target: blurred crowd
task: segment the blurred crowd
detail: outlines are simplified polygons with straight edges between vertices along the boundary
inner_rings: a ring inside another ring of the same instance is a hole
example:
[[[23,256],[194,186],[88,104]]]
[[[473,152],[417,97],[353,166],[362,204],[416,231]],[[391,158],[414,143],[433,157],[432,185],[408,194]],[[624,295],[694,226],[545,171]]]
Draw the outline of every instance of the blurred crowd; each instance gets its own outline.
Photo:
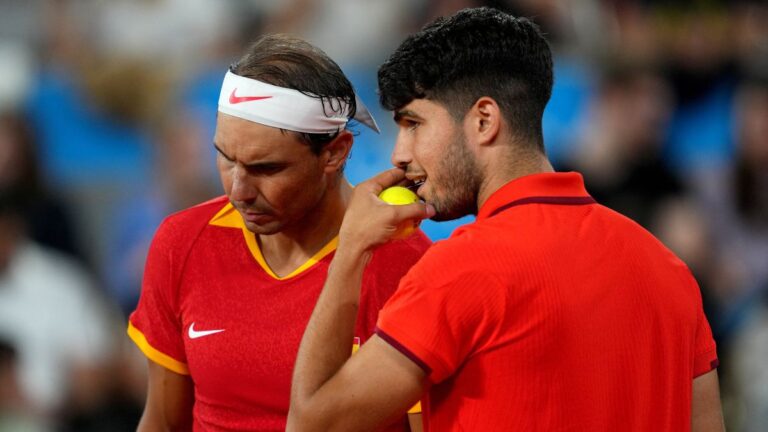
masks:
[[[250,41],[267,32],[293,33],[319,46],[340,64],[370,108],[377,106],[376,69],[405,36],[433,18],[465,7],[488,5],[533,18],[545,31],[555,51],[555,88],[544,118],[546,148],[557,169],[582,172],[589,190],[598,201],[629,216],[654,233],[689,265],[701,286],[706,310],[719,346],[722,394],[727,425],[730,431],[768,431],[768,67],[768,5],[763,1],[685,0],[251,0],[0,0],[0,431],[134,431],[142,409],[145,390],[145,360],[124,335],[126,318],[138,300],[145,255],[155,229],[166,215],[222,193],[215,170],[212,140],[220,79]],[[346,173],[354,184],[388,167],[395,132],[388,113],[373,109],[383,130],[380,136],[356,127],[357,138]],[[449,223],[424,222],[423,228],[434,241],[446,237],[467,218]]]

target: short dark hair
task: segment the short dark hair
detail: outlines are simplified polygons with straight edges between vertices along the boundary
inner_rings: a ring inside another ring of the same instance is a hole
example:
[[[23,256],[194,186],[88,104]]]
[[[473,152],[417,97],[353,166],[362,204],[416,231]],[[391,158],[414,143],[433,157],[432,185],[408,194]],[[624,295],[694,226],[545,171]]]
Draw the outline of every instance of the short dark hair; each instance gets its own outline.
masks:
[[[462,10],[448,18],[438,18],[418,32],[408,37],[379,69],[378,78],[381,104],[388,110],[396,110],[416,99],[425,98],[443,104],[455,119],[461,119],[472,105],[482,96],[488,96],[496,100],[516,135],[536,143],[543,152],[543,142],[541,121],[544,109],[550,97],[553,84],[552,57],[549,45],[537,25],[525,18],[518,18],[495,9],[483,7]]]
[[[354,88],[339,66],[322,50],[299,38],[283,34],[273,34],[260,37],[249,48],[246,54],[231,67],[232,72],[240,76],[258,80],[280,87],[293,89],[319,99],[325,104],[330,104],[332,99],[338,99],[349,106],[348,117],[353,118],[356,111],[356,104]],[[338,132],[326,134],[294,132],[318,155],[324,146],[338,136]]]

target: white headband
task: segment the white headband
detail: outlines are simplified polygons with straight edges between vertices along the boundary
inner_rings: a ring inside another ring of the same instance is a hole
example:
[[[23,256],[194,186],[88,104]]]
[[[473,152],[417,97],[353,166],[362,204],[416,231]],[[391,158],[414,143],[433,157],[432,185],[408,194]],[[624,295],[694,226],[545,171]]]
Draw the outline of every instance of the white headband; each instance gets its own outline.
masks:
[[[228,70],[222,85],[218,106],[220,112],[265,125],[293,131],[309,133],[334,133],[344,128],[349,120],[347,116],[348,105],[336,98],[322,98],[309,96],[299,91],[276,86],[253,79],[240,76]],[[354,119],[369,127],[378,133],[379,129],[371,114],[358,96],[355,94],[357,110]]]

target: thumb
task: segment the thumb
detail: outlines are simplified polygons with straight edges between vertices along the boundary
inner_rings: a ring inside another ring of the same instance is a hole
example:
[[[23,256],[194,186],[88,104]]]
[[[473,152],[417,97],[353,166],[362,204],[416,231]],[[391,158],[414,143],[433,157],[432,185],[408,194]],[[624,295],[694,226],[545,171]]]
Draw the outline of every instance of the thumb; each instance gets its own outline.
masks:
[[[422,202],[417,202],[412,204],[392,206],[396,209],[398,219],[403,220],[420,220],[433,217],[436,213],[434,207],[430,204]]]

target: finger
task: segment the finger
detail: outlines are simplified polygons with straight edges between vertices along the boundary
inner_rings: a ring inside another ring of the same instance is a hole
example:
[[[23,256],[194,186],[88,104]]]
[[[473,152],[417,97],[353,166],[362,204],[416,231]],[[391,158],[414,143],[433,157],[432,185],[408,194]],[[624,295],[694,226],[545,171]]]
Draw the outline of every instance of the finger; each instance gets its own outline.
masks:
[[[366,187],[373,193],[377,195],[386,188],[394,185],[405,179],[405,171],[399,168],[392,168],[376,175],[363,183],[367,185]]]
[[[435,208],[430,204],[422,202],[417,202],[412,204],[392,206],[395,212],[397,219],[401,221],[406,220],[420,220],[430,218],[435,215]]]

